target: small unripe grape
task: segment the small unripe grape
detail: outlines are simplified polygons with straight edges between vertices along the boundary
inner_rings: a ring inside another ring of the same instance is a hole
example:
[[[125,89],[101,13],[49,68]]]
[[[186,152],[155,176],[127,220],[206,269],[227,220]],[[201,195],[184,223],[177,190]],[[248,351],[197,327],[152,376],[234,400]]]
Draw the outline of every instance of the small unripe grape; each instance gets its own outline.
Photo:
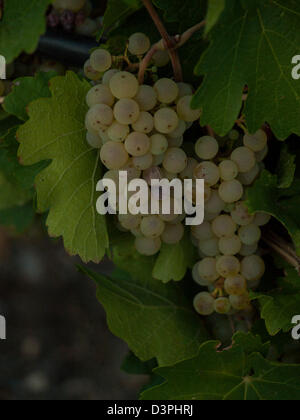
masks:
[[[161,242],[160,238],[154,238],[156,239],[151,238],[141,237],[137,237],[135,241],[135,247],[138,252],[142,255],[148,256],[152,256],[156,254],[160,251],[162,243]]]
[[[242,244],[241,250],[240,250],[239,254],[242,256],[247,257],[245,256],[250,256],[256,253],[258,248],[258,243],[257,243],[253,245],[248,245]]]
[[[208,161],[207,161],[201,163],[195,168],[194,173],[194,177],[197,179],[204,179],[205,183],[209,186],[213,186],[217,184],[219,180],[220,176],[219,168],[213,163]]]
[[[218,153],[219,149],[219,145],[215,138],[209,136],[205,136],[200,138],[197,142],[195,146],[195,151],[197,155],[200,159],[207,160],[211,160],[215,158]]]
[[[212,230],[215,235],[219,238],[226,237],[231,237],[235,234],[237,227],[236,223],[233,220],[229,215],[219,215],[212,223]]]
[[[224,315],[229,313],[231,309],[231,305],[229,299],[225,297],[221,297],[221,298],[216,299],[214,303],[214,309],[217,313],[222,314]]]
[[[245,226],[253,222],[254,218],[254,216],[250,214],[246,205],[244,202],[240,202],[235,205],[235,209],[231,212],[231,216],[235,222],[236,223],[241,226]]]
[[[220,254],[218,245],[219,241],[217,238],[214,238],[203,241],[199,241],[199,249],[204,256],[211,257],[215,257]]]
[[[154,155],[153,153],[153,165],[156,166],[160,166],[163,162],[165,155],[165,153],[158,155]],[[151,152],[152,154],[152,151]]]
[[[187,126],[185,122],[181,120],[180,119],[178,125],[176,129],[170,133],[168,135],[169,138],[177,138],[183,136],[187,128]]]
[[[265,272],[265,264],[262,258],[256,255],[252,255],[247,257],[246,257],[242,260],[241,267],[241,274],[245,277],[247,281],[251,281],[250,282],[258,280],[262,278]]]
[[[100,79],[102,74],[102,73],[95,70],[91,65],[91,64],[90,60],[87,60],[84,66],[84,73],[87,78],[91,80],[96,81]]]
[[[168,134],[175,130],[177,128],[179,121],[178,117],[176,113],[173,109],[169,108],[162,108],[155,113],[154,118],[154,124],[157,131],[163,134]]]
[[[233,235],[235,236],[221,238],[219,241],[219,248],[220,252],[224,255],[235,255],[240,253],[242,246],[242,244],[240,239],[237,235]]]
[[[187,157],[185,153],[182,149],[176,148],[171,148],[165,153],[165,158],[163,162],[163,166],[165,170],[173,174],[177,174],[181,172],[186,168],[187,164]]]
[[[203,316],[208,316],[213,314],[214,312],[215,306],[214,308],[215,301],[213,297],[208,293],[206,292],[201,292],[203,293],[199,293],[194,299],[193,303],[194,307],[197,312],[198,313]]]
[[[240,200],[243,196],[244,191],[242,185],[239,181],[234,179],[235,180],[230,181],[226,181],[222,182],[219,188],[219,194],[221,198],[225,203],[230,203],[228,204],[234,203]]]
[[[244,310],[248,308],[250,304],[250,299],[248,294],[245,294],[241,296],[237,296],[231,295],[229,298],[229,300],[231,305],[234,309],[239,311]]]
[[[145,85],[140,85],[137,93],[134,99],[138,104],[142,112],[143,111],[149,111],[153,109],[156,106],[157,102],[157,95],[155,91],[151,86]]]
[[[170,148],[174,147],[181,148],[181,147],[183,143],[183,136],[176,138],[168,138],[168,144]]]
[[[113,113],[111,108],[104,104],[97,104],[90,108],[87,114],[86,115],[86,127],[89,131],[93,131],[93,130],[97,131],[101,129],[106,129],[112,124],[113,120]]]
[[[120,124],[119,122],[115,121],[114,121],[112,125],[108,128],[107,133],[107,134],[110,139],[110,140],[118,142],[123,142],[129,134],[130,130],[129,126],[128,125]]]
[[[181,223],[179,224],[173,224],[175,225],[170,224],[166,226],[161,238],[164,243],[172,245],[179,243],[182,239],[184,235],[184,227]]]
[[[164,135],[160,134],[155,134],[150,137],[151,143],[151,153],[156,156],[162,155],[167,151],[168,147],[168,141],[166,137]],[[162,163],[163,159],[161,162]]]
[[[155,216],[147,216],[142,219],[141,224],[141,231],[144,236],[147,237],[154,239],[160,237],[164,231],[165,229],[165,224],[159,217],[154,215]]]
[[[129,39],[128,48],[129,52],[134,55],[142,55],[146,53],[150,48],[151,44],[150,40],[145,34],[141,33],[136,33],[132,35],[131,35]]]
[[[123,167],[126,163],[127,162],[129,157],[127,152],[126,151],[124,146],[123,143],[119,143],[110,141],[103,145],[102,149],[101,147],[100,155],[102,163],[109,169],[119,169]]]
[[[128,153],[132,156],[136,157],[139,156],[144,156],[150,149],[150,139],[146,134],[135,132],[133,132],[126,138],[125,143],[125,148]]]
[[[121,124],[128,125],[132,124],[138,120],[140,113],[138,103],[131,99],[121,99],[115,104],[114,111],[114,115],[117,121]]]
[[[257,225],[258,226],[263,226],[267,225],[270,221],[271,220],[271,216],[265,213],[259,212],[257,213],[256,213],[254,218],[253,223]]]
[[[111,69],[107,71],[106,71],[103,76],[102,79],[102,84],[108,87],[109,87],[110,81],[113,76],[120,71],[116,69]]]
[[[200,225],[198,226],[192,226],[191,230],[194,237],[198,239],[199,241],[203,241],[208,240],[213,238],[214,236],[211,225],[209,222],[205,221]]]
[[[235,275],[237,276],[232,276],[227,278],[225,281],[224,287],[227,294],[230,295],[238,296],[242,296],[246,293],[247,289],[247,284],[246,280],[243,276],[239,275]]]
[[[239,174],[239,170],[237,164],[231,160],[225,160],[221,162],[219,166],[221,179],[225,181],[231,181],[235,179],[238,175]]]
[[[132,126],[133,130],[143,133],[148,134],[153,131],[154,125],[154,120],[152,116],[149,112],[143,112],[145,111],[141,112],[138,119]]]
[[[167,65],[169,63],[170,59],[169,53],[165,50],[159,50],[155,52],[152,59],[153,59],[154,65],[157,67],[163,67]]]
[[[119,214],[121,215],[118,215],[118,219],[122,227],[123,227],[128,230],[136,229],[137,228],[140,226],[142,218],[141,215],[133,215],[129,214],[123,215]]]
[[[216,213],[220,214],[224,209],[226,205],[225,203],[220,197],[218,193],[218,191],[212,190],[212,192],[210,198],[206,203],[205,208],[206,211],[210,213]]]
[[[200,262],[198,266],[198,271],[200,278],[209,283],[214,283],[219,277],[219,275],[216,268],[216,259],[207,257],[208,258],[205,258],[201,261]]]
[[[87,104],[90,108],[95,105],[98,104],[104,104],[110,106],[108,107],[112,107],[114,103],[115,99],[110,90],[107,86],[103,85],[95,85],[88,93],[86,99]]]
[[[260,152],[266,147],[268,138],[267,137],[267,133],[266,135],[265,131],[260,129],[254,135],[246,134],[244,137],[244,145],[250,149],[254,152]]]
[[[135,167],[136,168],[142,171],[151,168],[153,165],[153,157],[151,153],[147,153],[147,154],[143,156],[133,157],[133,163]]]
[[[94,132],[87,132],[86,138],[89,145],[94,148],[101,148],[102,146],[102,140],[98,135],[93,133]]]
[[[265,159],[267,155],[269,150],[268,145],[266,145],[266,146],[262,151],[255,153],[255,157],[257,162],[261,162]]]
[[[157,97],[160,102],[166,104],[170,104],[175,101],[178,96],[179,93],[179,89],[177,85],[173,80],[166,78],[162,78],[157,81],[154,86],[154,90],[156,91]]]
[[[109,70],[112,64],[112,59],[111,54],[106,50],[102,49],[98,49],[91,53],[90,62],[91,66],[97,71],[101,73],[105,72],[105,71]]]
[[[248,172],[244,173],[240,173],[237,178],[242,184],[246,186],[250,186],[256,179],[260,173],[260,168],[258,164],[256,163],[254,167]]]
[[[239,131],[238,131],[234,129],[232,130],[231,130],[228,136],[230,140],[235,141],[237,141],[239,139],[240,135]]]
[[[261,231],[259,227],[253,223],[245,226],[242,226],[239,231],[239,236],[240,238],[242,243],[246,245],[254,245],[258,243],[261,238]]]
[[[211,282],[206,281],[201,278],[199,272],[199,266],[200,262],[198,262],[198,263],[194,265],[192,272],[192,277],[195,283],[196,283],[201,286],[205,287],[211,285]]]
[[[109,84],[111,92],[116,98],[121,99],[129,99],[133,98],[137,95],[139,88],[138,80],[134,75],[126,71],[122,71],[115,74],[111,79]]]
[[[187,122],[193,122],[199,119],[201,115],[201,110],[197,109],[198,110],[193,110],[191,107],[192,95],[188,95],[190,96],[185,96],[180,99],[177,104],[177,112],[179,116],[180,119]]]
[[[222,256],[217,260],[216,267],[217,271],[219,275],[225,278],[239,274],[241,266],[239,261],[236,257],[232,256]]]
[[[239,172],[244,173],[249,172],[255,165],[256,161],[254,152],[246,147],[239,147],[234,150],[231,155],[231,160],[233,160],[237,165],[239,169]]]

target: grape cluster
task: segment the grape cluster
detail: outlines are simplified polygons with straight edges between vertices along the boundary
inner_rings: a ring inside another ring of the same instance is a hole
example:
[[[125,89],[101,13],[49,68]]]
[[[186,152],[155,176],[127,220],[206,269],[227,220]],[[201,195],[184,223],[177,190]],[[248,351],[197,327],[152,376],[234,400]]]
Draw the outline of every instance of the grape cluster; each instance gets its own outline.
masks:
[[[245,187],[251,185],[259,175],[264,166],[262,162],[268,153],[267,136],[263,130],[259,130],[255,135],[246,134],[243,139],[243,144],[232,151],[231,155],[226,158],[218,158],[219,146],[216,140],[211,137],[204,137],[198,140],[195,147],[197,156],[203,161],[195,167],[194,175],[205,180],[210,189],[210,193],[205,206],[205,220],[203,224],[192,228],[192,240],[198,248],[201,259],[193,268],[193,280],[201,286],[208,287],[209,292],[201,292],[194,298],[194,306],[197,312],[202,315],[210,315],[215,312],[226,315],[232,311],[246,310],[250,306],[249,289],[257,287],[265,271],[265,265],[263,260],[258,254],[258,245],[261,238],[261,227],[269,222],[271,216],[261,213],[253,215],[249,214],[245,201]],[[238,139],[240,133],[233,131],[230,135],[234,139]]]
[[[184,179],[191,172],[192,162],[181,148],[183,141],[183,135],[193,122],[199,119],[201,111],[192,109],[190,105],[193,93],[192,87],[184,83],[176,83],[168,78],[159,79],[151,86],[146,84],[140,85],[135,75],[129,72],[111,68],[114,60],[110,53],[103,49],[97,49],[91,55],[90,59],[85,66],[85,74],[92,80],[101,82],[90,89],[86,99],[89,109],[86,117],[87,139],[89,145],[100,149],[100,155],[102,163],[108,170],[103,178],[113,179],[118,186],[119,170],[127,171],[129,181],[133,179],[141,178],[151,184],[151,179],[168,179],[179,178]],[[162,243],[175,244],[181,240],[184,234],[184,227],[182,222],[186,215],[176,215],[171,202],[171,214],[150,215],[144,217],[140,215],[119,215],[118,222],[120,229],[130,231],[136,237],[135,244],[137,251],[144,255],[150,256],[155,254],[160,250]],[[128,47],[130,54],[142,57],[150,49],[150,40],[143,34],[134,34],[129,38]]]
[[[47,17],[47,23],[50,28],[57,28],[61,27],[64,31],[69,32],[75,31],[79,34],[87,36],[92,36],[97,30],[99,26],[97,21],[89,17],[92,10],[92,6],[89,0],[54,0],[53,5]]]

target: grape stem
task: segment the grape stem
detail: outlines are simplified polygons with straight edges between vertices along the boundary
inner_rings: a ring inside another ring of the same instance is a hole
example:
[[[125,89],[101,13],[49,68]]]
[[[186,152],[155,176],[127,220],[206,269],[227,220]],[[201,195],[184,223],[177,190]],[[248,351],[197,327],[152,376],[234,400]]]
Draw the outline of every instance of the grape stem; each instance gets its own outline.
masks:
[[[263,237],[264,242],[272,249],[277,252],[280,256],[292,266],[294,267],[299,275],[300,277],[300,259],[297,255],[292,245],[284,239],[273,232],[267,231]]]
[[[155,52],[164,48],[168,51],[171,59],[174,75],[175,81],[179,82],[183,81],[183,74],[178,52],[177,49],[183,45],[192,37],[194,33],[198,31],[205,26],[206,22],[204,21],[192,27],[182,34],[183,35],[170,36],[165,27],[156,10],[153,5],[151,0],[143,0],[143,3],[150,15],[159,32],[162,37],[162,43],[161,41],[154,45],[144,59],[141,64],[141,68],[139,74],[139,78],[143,84],[144,76],[145,72]]]

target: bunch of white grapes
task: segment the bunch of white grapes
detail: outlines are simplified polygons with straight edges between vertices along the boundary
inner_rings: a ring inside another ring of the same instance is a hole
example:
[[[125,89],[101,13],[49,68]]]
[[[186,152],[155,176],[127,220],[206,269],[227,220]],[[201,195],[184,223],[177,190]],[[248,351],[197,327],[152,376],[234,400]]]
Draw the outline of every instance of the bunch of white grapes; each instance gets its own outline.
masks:
[[[91,55],[85,66],[85,75],[96,83],[87,94],[86,100],[89,110],[86,116],[87,141],[90,146],[100,149],[100,158],[107,171],[103,178],[113,179],[119,187],[119,171],[127,171],[129,183],[132,179],[142,178],[150,185],[152,179],[168,179],[192,177],[193,163],[182,149],[183,135],[193,122],[200,119],[200,110],[192,110],[191,105],[193,90],[190,85],[183,83],[175,83],[172,79],[166,78],[159,79],[154,85],[139,84],[137,77],[130,72],[112,68],[114,59],[106,49],[97,49]],[[171,214],[151,215],[144,216],[131,214],[118,216],[118,225],[121,230],[130,231],[135,237],[135,247],[139,253],[148,256],[154,255],[160,250],[162,243],[175,244],[182,240],[184,234],[183,215],[175,214],[173,203],[171,203]],[[128,43],[128,52],[141,58],[150,49],[150,41],[146,35],[138,33],[131,36]]]
[[[259,130],[255,135],[246,134],[243,139],[243,145],[234,149],[228,158],[219,158],[219,143],[212,137],[203,137],[198,140],[195,147],[196,154],[202,161],[198,165],[195,161],[194,177],[204,179],[210,190],[206,198],[205,209],[205,220],[203,224],[192,228],[192,240],[198,248],[201,259],[193,268],[193,279],[199,286],[208,287],[208,292],[198,293],[194,300],[194,307],[199,314],[207,316],[216,312],[220,314],[226,314],[250,308],[249,289],[257,287],[265,271],[265,264],[258,252],[258,246],[262,235],[261,228],[269,222],[270,216],[262,213],[250,214],[245,202],[245,188],[253,183],[259,175],[264,166],[262,162],[268,153],[267,136],[263,130]],[[234,130],[231,134],[232,138],[239,137],[239,133]]]

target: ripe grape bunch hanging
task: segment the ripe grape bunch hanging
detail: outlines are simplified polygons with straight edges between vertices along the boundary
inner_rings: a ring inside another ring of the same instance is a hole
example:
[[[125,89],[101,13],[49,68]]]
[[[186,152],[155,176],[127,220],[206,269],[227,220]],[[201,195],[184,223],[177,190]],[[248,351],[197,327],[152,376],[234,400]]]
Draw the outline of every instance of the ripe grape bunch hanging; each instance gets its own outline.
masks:
[[[215,138],[210,129],[208,135],[199,126],[201,111],[192,109],[191,102],[195,89],[189,84],[175,81],[170,78],[158,78],[157,67],[168,65],[169,57],[164,48],[158,49],[147,62],[146,75],[148,84],[144,82],[145,74],[141,72],[151,46],[149,38],[140,32],[129,37],[124,56],[113,57],[108,50],[100,48],[93,51],[83,70],[93,85],[85,98],[89,109],[86,117],[87,141],[90,146],[98,149],[102,163],[107,170],[103,178],[114,180],[118,187],[120,171],[127,171],[128,181],[142,177],[150,185],[152,179],[193,179],[205,179],[205,219],[203,224],[190,228],[184,225],[185,214],[178,215],[173,211],[168,215],[117,215],[117,226],[122,231],[130,232],[135,238],[135,248],[141,255],[152,256],[159,252],[163,243],[173,245],[181,241],[187,230],[202,259],[193,267],[193,279],[199,286],[208,288],[208,292],[200,292],[194,299],[195,310],[202,315],[210,315],[214,312],[225,314],[248,309],[250,305],[249,289],[256,288],[265,271],[264,260],[260,257],[258,247],[261,236],[261,227],[269,223],[270,217],[261,213],[250,215],[245,202],[246,190],[258,177],[264,167],[263,161],[268,152],[267,135],[262,129],[253,135],[235,128],[223,139]],[[193,138],[195,129],[201,130],[203,135]]]

